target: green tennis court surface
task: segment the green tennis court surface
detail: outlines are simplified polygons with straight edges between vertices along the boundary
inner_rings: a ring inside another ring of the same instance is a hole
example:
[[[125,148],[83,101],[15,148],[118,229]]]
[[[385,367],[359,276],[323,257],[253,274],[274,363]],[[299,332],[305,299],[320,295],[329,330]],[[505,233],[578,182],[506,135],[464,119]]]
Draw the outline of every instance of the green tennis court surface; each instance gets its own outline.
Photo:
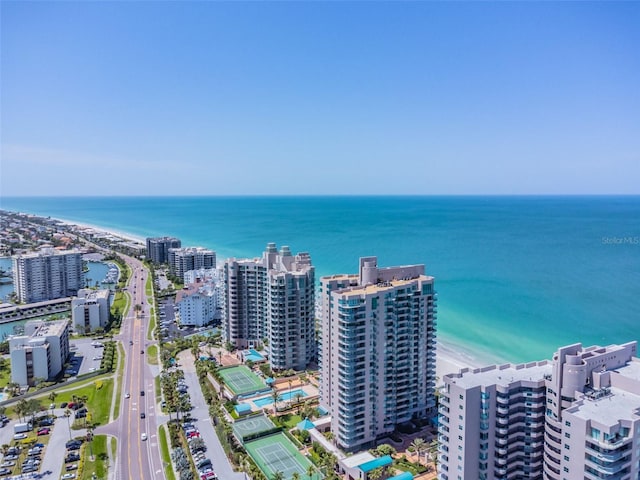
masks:
[[[219,374],[223,379],[226,386],[236,395],[242,395],[260,390],[264,390],[268,388],[262,379],[256,375],[247,367],[243,365],[219,369]]]
[[[245,443],[245,448],[262,471],[267,478],[272,478],[276,472],[282,472],[284,480],[290,480],[295,471],[300,475],[301,480],[320,480],[324,477],[314,468],[314,472],[310,478],[307,472],[310,465],[312,466],[311,462],[301,454],[282,432]]]
[[[264,415],[256,415],[240,420],[236,420],[233,424],[233,429],[237,437],[243,441],[246,437],[259,434],[263,432],[267,432],[277,427]]]

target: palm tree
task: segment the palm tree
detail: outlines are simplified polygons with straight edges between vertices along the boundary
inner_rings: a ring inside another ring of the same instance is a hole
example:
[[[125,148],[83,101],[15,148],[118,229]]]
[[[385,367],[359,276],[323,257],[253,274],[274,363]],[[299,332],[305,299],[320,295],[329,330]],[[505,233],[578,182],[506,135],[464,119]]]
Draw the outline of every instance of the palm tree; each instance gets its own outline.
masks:
[[[296,406],[297,404],[298,415],[300,415],[301,407],[301,399],[303,398],[301,393],[299,392],[298,392],[294,395]]]
[[[0,447],[0,451],[4,457],[6,454],[10,446],[9,444],[4,444]]]
[[[299,472],[295,471],[292,475],[292,476],[291,480],[300,480],[300,476]]]
[[[311,480],[315,472],[313,465],[309,465],[308,469],[307,470],[307,474],[309,478],[309,480]]]
[[[276,471],[272,476],[271,480],[284,480],[284,474],[280,471]]]
[[[17,413],[20,420],[23,421],[26,414],[27,408],[27,402],[25,399],[21,399],[17,404],[15,408],[16,413]]]
[[[417,438],[412,441],[412,442],[410,446],[413,447],[414,451],[416,452],[418,457],[418,461],[420,461],[421,453],[426,450],[427,446],[427,444],[425,440],[421,438]]]
[[[55,406],[55,400],[58,395],[55,391],[52,391],[49,395],[48,397],[50,400],[53,406]],[[51,409],[52,411],[52,417],[53,415],[53,408]]]
[[[429,443],[428,450],[429,456],[431,461],[435,464],[437,465],[438,459],[438,442],[437,438],[435,438]]]
[[[382,467],[377,467],[367,473],[367,478],[370,480],[380,480],[382,477],[384,472]]]
[[[281,397],[279,393],[276,389],[273,389],[271,396],[273,400],[274,406],[274,414],[278,415],[277,414],[277,404],[281,399]]]
[[[64,415],[67,419],[68,426],[69,432],[69,436],[70,440],[72,439],[69,419],[71,415],[71,410],[67,408],[64,412]]]

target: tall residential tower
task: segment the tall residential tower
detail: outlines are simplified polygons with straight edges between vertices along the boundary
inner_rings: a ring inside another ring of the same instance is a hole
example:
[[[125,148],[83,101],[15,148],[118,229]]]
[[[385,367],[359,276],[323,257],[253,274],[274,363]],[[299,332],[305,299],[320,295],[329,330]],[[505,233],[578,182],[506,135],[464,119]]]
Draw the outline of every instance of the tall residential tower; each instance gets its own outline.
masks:
[[[269,243],[261,258],[240,260],[233,258],[228,259],[223,266],[224,299],[223,337],[237,348],[246,348],[261,345],[264,339],[272,368],[279,370],[289,369],[303,370],[316,358],[315,317],[314,309],[315,297],[314,287],[315,271],[308,253],[299,253],[293,256],[286,245],[278,251],[275,243]]]
[[[562,347],[554,355],[552,361],[534,362],[528,364],[493,366],[446,375],[440,400],[439,449],[439,480],[488,479],[543,479],[547,480],[600,479],[632,480],[640,477],[640,361],[637,357],[637,342],[630,342],[626,344],[584,348],[579,344]]]
[[[84,287],[84,279],[82,253],[73,250],[65,251],[59,251],[52,249],[46,249],[40,252],[21,255],[13,257],[13,271],[14,287],[20,302],[31,303],[50,300],[77,295],[78,291]]]
[[[322,311],[320,357],[321,381],[321,402],[332,414],[332,427],[338,446],[350,452],[373,446],[377,440],[393,431],[397,425],[415,418],[427,418],[435,407],[436,294],[434,288],[434,278],[426,275],[424,265],[378,268],[376,257],[360,258],[359,274],[330,276],[321,278]]]

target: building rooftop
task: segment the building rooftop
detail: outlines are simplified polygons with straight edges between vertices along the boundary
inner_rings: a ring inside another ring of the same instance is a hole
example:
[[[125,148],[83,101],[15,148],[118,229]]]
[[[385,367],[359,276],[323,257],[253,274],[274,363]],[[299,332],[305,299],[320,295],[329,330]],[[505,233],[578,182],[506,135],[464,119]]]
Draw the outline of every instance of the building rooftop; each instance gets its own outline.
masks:
[[[65,329],[68,325],[68,320],[58,320],[54,321],[40,322],[31,336],[32,338],[39,337],[54,336],[58,336],[62,335]]]
[[[640,417],[640,396],[615,387],[611,387],[603,390],[599,398],[590,398],[586,396],[580,401],[565,411],[585,420],[594,420],[606,426],[617,425],[621,419],[628,419],[633,416]]]
[[[640,381],[640,359],[635,357],[624,366],[617,368],[613,369],[613,371],[617,372],[626,377],[634,379]]]
[[[373,294],[386,291],[413,284],[418,280],[427,281],[433,281],[434,277],[423,275],[418,277],[407,279],[396,279],[375,284],[369,284],[361,286],[353,286],[335,291],[344,294],[350,293],[363,294]]]
[[[367,451],[360,453],[348,457],[342,460],[342,464],[347,468],[354,468],[371,461],[376,459],[376,457]]]
[[[459,385],[464,388],[471,388],[484,385],[494,385],[508,386],[510,383],[518,381],[530,381],[535,382],[543,380],[545,376],[552,373],[552,363],[546,360],[541,362],[533,362],[526,364],[514,364],[494,365],[477,369],[464,369],[457,373],[447,375],[444,377],[450,379],[450,383]]]

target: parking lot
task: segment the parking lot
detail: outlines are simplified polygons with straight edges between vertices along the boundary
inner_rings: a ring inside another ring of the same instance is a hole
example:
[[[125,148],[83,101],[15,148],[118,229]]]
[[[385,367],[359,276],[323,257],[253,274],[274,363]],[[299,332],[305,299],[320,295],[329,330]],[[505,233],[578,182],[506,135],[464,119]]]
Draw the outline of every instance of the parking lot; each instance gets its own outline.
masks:
[[[70,339],[71,358],[69,362],[71,366],[64,372],[72,376],[75,376],[95,371],[99,369],[103,352],[103,348],[99,348],[91,344],[98,342],[101,343],[103,341],[90,338],[83,338],[79,339]]]

